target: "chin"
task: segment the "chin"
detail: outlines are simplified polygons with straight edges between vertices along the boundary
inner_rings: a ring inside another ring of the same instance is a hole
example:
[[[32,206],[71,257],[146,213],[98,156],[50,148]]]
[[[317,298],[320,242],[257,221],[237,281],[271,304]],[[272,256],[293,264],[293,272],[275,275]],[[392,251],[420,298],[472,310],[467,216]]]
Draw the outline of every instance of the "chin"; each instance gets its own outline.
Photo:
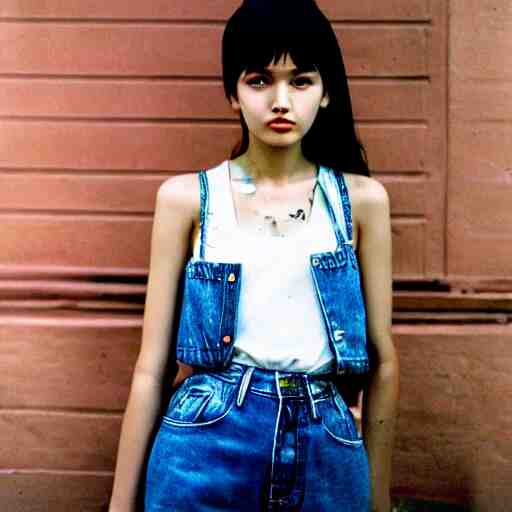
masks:
[[[269,146],[278,147],[285,147],[292,146],[300,142],[302,139],[295,134],[291,135],[287,133],[283,134],[276,133],[272,135],[259,138],[261,142]]]
[[[282,143],[268,142],[264,142],[265,145],[270,147],[277,148],[289,148],[295,145],[294,143],[288,143],[280,142]]]

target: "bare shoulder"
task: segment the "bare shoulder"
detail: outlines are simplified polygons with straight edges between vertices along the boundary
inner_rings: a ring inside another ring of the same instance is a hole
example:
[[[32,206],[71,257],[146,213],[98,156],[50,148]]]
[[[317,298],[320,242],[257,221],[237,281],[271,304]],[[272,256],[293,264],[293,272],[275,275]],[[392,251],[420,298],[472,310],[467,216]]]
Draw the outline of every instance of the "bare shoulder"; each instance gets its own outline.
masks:
[[[199,189],[199,182],[197,173],[186,173],[170,177],[161,184],[158,190],[158,196],[165,202],[169,201],[174,203],[178,202],[183,206],[193,209],[195,203],[199,204],[199,199],[198,195]]]
[[[364,222],[366,218],[373,210],[381,211],[389,207],[389,197],[386,189],[381,182],[374,178],[351,173],[344,173],[352,208],[352,215],[358,222]]]
[[[198,177],[196,173],[187,173],[170,177],[161,184],[157,193],[157,202],[161,204],[162,210],[171,213],[176,213],[176,208],[184,214],[190,215],[192,223],[198,215],[200,202],[199,183]]]
[[[354,249],[358,248],[360,238],[363,230],[369,226],[376,227],[375,224],[380,222],[384,224],[389,222],[389,198],[386,188],[375,178],[352,173],[344,173],[345,180],[347,187],[351,204],[353,231]]]

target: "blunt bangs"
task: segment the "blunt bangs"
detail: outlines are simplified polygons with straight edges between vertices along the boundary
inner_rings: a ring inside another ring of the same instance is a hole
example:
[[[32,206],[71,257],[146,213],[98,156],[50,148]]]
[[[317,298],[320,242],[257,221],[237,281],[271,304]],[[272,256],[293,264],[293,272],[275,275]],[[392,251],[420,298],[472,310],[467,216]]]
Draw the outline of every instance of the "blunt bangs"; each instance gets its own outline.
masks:
[[[332,29],[314,3],[306,0],[250,0],[243,3],[228,21],[222,42],[223,50],[223,69],[226,97],[232,96],[236,97],[236,84],[241,74],[245,71],[260,70],[272,63],[276,63],[285,55],[289,56],[301,71],[319,71],[325,84],[329,82],[323,58],[328,50],[323,41]]]

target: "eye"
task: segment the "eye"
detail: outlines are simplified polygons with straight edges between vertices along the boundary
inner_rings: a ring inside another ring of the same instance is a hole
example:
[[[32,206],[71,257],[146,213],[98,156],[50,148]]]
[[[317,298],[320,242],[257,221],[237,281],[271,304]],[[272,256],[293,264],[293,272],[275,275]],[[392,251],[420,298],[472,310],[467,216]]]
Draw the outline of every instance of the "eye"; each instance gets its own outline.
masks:
[[[255,88],[262,88],[255,85],[259,82],[262,81],[267,81],[269,80],[262,75],[261,75],[247,81],[248,84],[250,85],[254,85],[257,87]]]
[[[246,82],[250,85],[254,85],[257,89],[263,87],[256,84],[258,84],[263,81],[263,82],[268,83],[269,79],[265,76],[264,75],[260,75],[249,80]],[[305,85],[310,85],[313,83],[311,79],[307,77],[298,77],[293,81],[296,83],[301,84],[302,82],[302,87]]]
[[[297,78],[296,78],[295,82],[301,82],[301,81],[311,85],[313,83],[312,80],[306,77],[299,77]]]

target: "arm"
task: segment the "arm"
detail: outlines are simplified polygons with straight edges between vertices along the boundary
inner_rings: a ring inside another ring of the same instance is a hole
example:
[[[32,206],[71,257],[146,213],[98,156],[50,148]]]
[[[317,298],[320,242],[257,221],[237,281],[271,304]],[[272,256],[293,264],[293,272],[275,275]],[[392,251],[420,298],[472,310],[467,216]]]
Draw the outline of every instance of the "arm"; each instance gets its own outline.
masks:
[[[360,240],[358,252],[366,305],[369,349],[372,367],[368,385],[364,392],[362,410],[362,428],[369,459],[372,491],[372,512],[390,512],[391,459],[399,393],[399,365],[397,353],[392,341],[391,328],[392,304],[392,260],[389,198],[385,189],[377,180],[369,179],[365,188],[364,198],[360,200],[359,212]]]
[[[192,184],[192,179],[198,180],[194,175],[185,175],[172,178],[163,183],[158,190],[152,232],[150,265],[144,315],[141,347],[135,367],[131,388],[121,430],[113,488],[109,512],[135,512],[138,485],[150,435],[155,425],[155,421],[161,405],[162,382],[169,354],[174,310],[179,279],[187,253],[190,233],[194,216],[192,193],[198,191]]]

